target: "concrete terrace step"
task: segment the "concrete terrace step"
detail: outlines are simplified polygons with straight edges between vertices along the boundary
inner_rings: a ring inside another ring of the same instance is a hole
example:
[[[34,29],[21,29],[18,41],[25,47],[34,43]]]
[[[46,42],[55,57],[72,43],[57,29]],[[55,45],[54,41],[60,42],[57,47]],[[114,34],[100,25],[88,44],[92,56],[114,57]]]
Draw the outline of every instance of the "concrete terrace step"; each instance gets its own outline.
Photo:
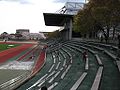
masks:
[[[120,61],[116,61],[119,71],[120,73]]]
[[[73,45],[65,44],[67,46],[71,48],[76,50],[81,53],[84,52],[79,48],[78,48]]]
[[[118,58],[113,54],[109,52],[106,50],[104,50],[105,53],[109,55],[109,56],[115,60]]]
[[[102,61],[101,60],[98,55],[99,54],[95,54],[95,56],[97,60],[97,61],[100,66],[103,65]]]
[[[93,45],[89,45],[85,44],[86,46],[90,46],[102,51],[103,51],[115,60],[116,60],[117,57],[113,54],[111,53],[107,50],[103,48],[95,46],[94,45],[98,45],[99,43],[92,43]],[[99,45],[105,46],[104,45],[106,46],[104,47],[113,47],[110,45],[102,44]],[[91,44],[90,42],[89,44]]]
[[[80,85],[83,81],[87,74],[85,71],[76,82],[72,87],[70,90],[76,90]]]
[[[103,67],[99,67],[96,75],[95,79],[91,88],[91,90],[99,90],[99,87],[102,75],[103,69]]]
[[[88,70],[89,68],[89,60],[90,59],[86,58],[85,65],[85,70]]]

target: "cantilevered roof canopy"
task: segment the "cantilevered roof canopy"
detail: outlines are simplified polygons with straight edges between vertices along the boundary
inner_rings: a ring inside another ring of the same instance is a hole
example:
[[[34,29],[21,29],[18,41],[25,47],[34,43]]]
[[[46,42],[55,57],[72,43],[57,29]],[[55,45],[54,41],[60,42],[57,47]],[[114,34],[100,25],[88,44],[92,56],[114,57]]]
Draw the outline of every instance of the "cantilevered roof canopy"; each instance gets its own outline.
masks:
[[[44,17],[45,25],[50,26],[64,26],[64,24],[68,19],[72,19],[73,17],[73,15],[63,14],[49,13],[43,13]]]

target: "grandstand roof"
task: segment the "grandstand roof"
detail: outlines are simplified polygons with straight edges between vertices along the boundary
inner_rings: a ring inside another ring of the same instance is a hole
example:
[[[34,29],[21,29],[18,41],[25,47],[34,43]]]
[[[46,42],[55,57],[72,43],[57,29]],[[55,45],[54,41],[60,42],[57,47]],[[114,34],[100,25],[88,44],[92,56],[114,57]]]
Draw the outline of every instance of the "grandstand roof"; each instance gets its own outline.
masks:
[[[73,15],[65,14],[51,13],[43,13],[44,17],[45,25],[50,26],[64,26],[64,24],[68,19],[72,19],[73,17]]]

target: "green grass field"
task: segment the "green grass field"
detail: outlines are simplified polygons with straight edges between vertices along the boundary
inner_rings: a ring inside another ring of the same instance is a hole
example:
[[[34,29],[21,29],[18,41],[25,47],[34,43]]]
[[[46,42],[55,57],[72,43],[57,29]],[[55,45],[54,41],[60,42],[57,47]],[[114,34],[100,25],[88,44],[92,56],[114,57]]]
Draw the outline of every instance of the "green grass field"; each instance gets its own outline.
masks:
[[[13,48],[20,45],[21,44],[0,44],[0,51],[7,50],[5,49]]]

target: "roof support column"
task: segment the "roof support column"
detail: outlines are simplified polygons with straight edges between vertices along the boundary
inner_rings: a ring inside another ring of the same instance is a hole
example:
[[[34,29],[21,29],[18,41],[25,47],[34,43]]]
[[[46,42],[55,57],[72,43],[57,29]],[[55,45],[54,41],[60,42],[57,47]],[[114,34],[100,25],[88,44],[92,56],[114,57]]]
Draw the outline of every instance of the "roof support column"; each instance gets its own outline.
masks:
[[[72,29],[73,25],[72,22],[73,24],[72,19],[70,19],[69,26],[69,40],[73,39],[72,38]]]

